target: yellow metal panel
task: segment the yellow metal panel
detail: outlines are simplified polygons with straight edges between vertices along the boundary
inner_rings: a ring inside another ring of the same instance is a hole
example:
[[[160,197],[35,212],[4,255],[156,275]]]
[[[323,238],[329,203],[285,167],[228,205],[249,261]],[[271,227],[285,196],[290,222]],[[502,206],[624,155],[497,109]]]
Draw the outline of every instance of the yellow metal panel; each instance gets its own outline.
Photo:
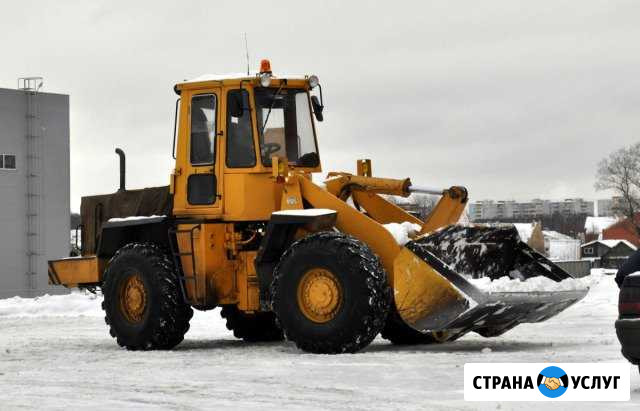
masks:
[[[358,160],[357,161],[357,175],[371,177],[372,175],[371,160],[369,159],[360,159]]]
[[[204,306],[216,304],[218,298],[232,294],[233,284],[231,276],[230,264],[226,257],[225,240],[226,230],[226,224],[180,224],[178,228],[177,236],[180,253],[194,253],[196,271],[194,275],[192,255],[182,255],[181,260],[183,271],[186,278],[186,289],[189,299],[195,301]],[[193,235],[193,251],[191,247],[191,230],[194,226]]]
[[[440,310],[444,307],[452,305],[455,301],[464,301],[465,299],[452,284],[423,260],[408,249],[403,247],[394,262],[393,290],[395,303],[401,318],[410,325],[415,324],[416,321]]]
[[[49,261],[49,284],[56,285],[63,285],[69,287],[74,287],[83,284],[96,284],[102,282],[102,275],[106,264],[106,260],[97,258],[96,256],[90,256],[86,257],[75,257]]]
[[[467,203],[466,190],[456,187],[452,187],[444,192],[443,196],[441,198],[427,218],[426,218],[422,229],[421,234],[433,232],[439,228],[458,222],[462,213],[463,213]],[[464,190],[464,196],[461,191]]]
[[[214,94],[216,98],[216,132],[220,131],[223,124],[225,106],[222,91],[219,87],[209,87],[186,92],[181,97],[177,144],[176,149],[176,164],[173,174],[174,214],[180,216],[197,216],[206,215],[211,219],[222,215],[222,202],[216,198],[213,204],[205,205],[193,205],[188,202],[187,195],[187,183],[190,175],[211,173],[215,174],[217,182],[216,193],[219,197],[224,195],[222,165],[224,158],[222,148],[222,140],[218,134],[215,139],[215,156],[213,165],[192,165],[190,160],[191,106],[191,101],[194,96],[202,94]]]
[[[303,204],[302,197],[300,189],[300,185],[298,181],[298,177],[287,178],[287,182],[283,184],[281,199],[280,210],[285,210],[304,209]],[[301,180],[305,178],[300,177]]]
[[[224,199],[224,208],[225,210],[224,219],[232,221],[245,221],[268,220],[272,212],[276,210],[276,203],[279,207],[279,196],[276,198],[276,192],[275,181],[270,174],[227,174],[224,179],[225,191],[227,194]]]
[[[193,269],[192,257],[188,255],[181,256],[182,265],[186,281],[186,287],[188,298],[201,306],[209,306],[223,304],[238,304],[240,309],[250,311],[259,310],[259,289],[257,275],[253,264],[258,251],[250,251],[235,253],[233,224],[214,223],[210,224],[186,224],[180,225],[177,234],[180,253],[191,253],[191,235],[190,230],[195,227],[193,234],[196,268],[195,275]]]
[[[240,263],[238,265],[237,285],[238,293],[238,309],[245,311],[255,311],[259,310],[259,288],[257,275],[255,271],[254,263],[257,253],[256,251],[247,251],[239,254]]]

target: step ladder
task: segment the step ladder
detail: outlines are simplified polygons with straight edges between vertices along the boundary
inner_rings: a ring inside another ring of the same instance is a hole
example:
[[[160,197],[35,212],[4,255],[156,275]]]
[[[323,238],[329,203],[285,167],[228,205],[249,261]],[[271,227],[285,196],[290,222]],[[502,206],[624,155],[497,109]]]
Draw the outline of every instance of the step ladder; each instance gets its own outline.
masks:
[[[199,306],[204,304],[198,301],[199,291],[199,287],[196,262],[194,240],[194,231],[201,229],[201,224],[197,224],[189,229],[179,229],[176,227],[170,227],[168,231],[170,249],[175,267],[178,272],[178,278],[184,301],[193,306]],[[181,252],[179,244],[178,235],[189,233],[190,251],[185,251]],[[192,275],[187,276],[182,265],[182,257],[190,257],[192,266]],[[193,282],[194,286],[194,300],[188,299],[187,287],[188,282]]]

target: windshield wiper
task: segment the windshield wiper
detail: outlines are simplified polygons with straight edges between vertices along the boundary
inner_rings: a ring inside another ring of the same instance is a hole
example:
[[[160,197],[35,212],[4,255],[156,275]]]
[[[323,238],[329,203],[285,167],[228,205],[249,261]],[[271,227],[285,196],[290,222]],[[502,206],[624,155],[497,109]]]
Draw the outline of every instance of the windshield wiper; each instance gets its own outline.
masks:
[[[280,92],[285,84],[281,84],[279,88],[276,90],[272,96],[272,101],[268,111],[264,122],[260,131],[260,135],[263,139],[264,137],[264,130],[268,121],[271,112],[273,107],[274,107],[276,99],[276,97]]]

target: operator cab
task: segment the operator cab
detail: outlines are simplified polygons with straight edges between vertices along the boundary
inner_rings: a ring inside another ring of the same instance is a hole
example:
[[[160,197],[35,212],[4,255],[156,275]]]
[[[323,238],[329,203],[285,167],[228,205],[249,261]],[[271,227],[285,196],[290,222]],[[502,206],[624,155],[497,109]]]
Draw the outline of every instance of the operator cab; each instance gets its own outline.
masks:
[[[262,60],[259,73],[232,75],[206,75],[177,84],[174,89],[180,97],[176,105],[176,124],[174,139],[174,155],[176,166],[172,174],[170,192],[174,197],[174,214],[180,216],[217,216],[224,219],[244,219],[263,220],[269,216],[275,203],[265,197],[273,197],[273,157],[286,162],[289,166],[305,173],[321,172],[321,167],[314,120],[323,121],[322,89],[316,76],[277,76],[273,74],[268,60]]]

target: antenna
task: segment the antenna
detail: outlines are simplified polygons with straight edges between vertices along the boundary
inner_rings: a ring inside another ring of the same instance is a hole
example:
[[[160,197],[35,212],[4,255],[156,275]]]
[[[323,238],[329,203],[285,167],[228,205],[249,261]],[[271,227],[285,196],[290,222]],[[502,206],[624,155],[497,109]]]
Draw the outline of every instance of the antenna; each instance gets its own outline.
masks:
[[[251,75],[250,74],[250,68],[249,55],[247,39],[247,34],[248,33],[244,32],[244,39],[246,56],[247,68],[247,76]]]

